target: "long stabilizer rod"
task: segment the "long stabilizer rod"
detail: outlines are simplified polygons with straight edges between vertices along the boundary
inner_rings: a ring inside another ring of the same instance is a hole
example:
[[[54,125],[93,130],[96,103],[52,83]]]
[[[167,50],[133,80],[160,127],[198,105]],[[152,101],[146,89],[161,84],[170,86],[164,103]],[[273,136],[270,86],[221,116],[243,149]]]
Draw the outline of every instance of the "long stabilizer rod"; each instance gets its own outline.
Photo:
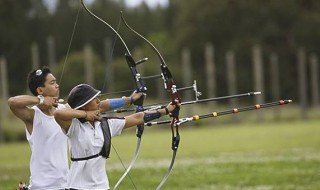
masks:
[[[183,102],[182,101],[181,105],[186,105],[198,103],[202,103],[212,101],[224,100],[227,99],[236,98],[250,96],[259,95],[262,93],[260,92],[248,92],[250,93],[246,93],[234,95],[224,96],[220,97],[210,98],[198,100]],[[165,105],[154,105],[152,106],[144,106],[143,110],[142,111],[153,109],[161,109],[167,106]],[[112,110],[111,112],[117,113],[121,113],[126,112],[135,111],[135,108],[130,108],[128,109],[124,109]]]
[[[200,115],[195,115],[190,117],[182,118],[179,119],[179,122],[176,123],[176,125],[180,125],[187,122],[194,121],[207,118],[216,117],[224,115],[233,114],[248,111],[254,110],[258,110],[264,108],[288,104],[292,102],[292,100],[278,100],[280,101],[267,103],[261,104],[257,104],[253,106],[244,107],[240,108],[236,108],[229,110],[218,112],[214,112],[206,114]],[[146,126],[150,126],[163,124],[167,124],[171,122],[171,120],[167,120],[163,121],[160,121],[150,122],[143,124]]]

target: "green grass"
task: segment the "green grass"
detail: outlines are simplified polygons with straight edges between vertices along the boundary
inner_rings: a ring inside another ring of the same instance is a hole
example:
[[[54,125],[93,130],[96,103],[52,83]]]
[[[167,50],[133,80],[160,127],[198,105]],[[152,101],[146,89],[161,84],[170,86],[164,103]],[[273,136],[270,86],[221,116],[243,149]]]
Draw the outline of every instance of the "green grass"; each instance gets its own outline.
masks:
[[[320,137],[320,120],[315,119],[308,121],[298,121],[289,123],[285,122],[271,122],[260,124],[252,123],[233,126],[229,125],[224,125],[220,127],[198,127],[196,130],[191,127],[185,128],[181,127],[181,143],[178,152],[176,164],[172,173],[163,189],[283,189],[318,189],[320,176]],[[170,135],[169,131],[150,130],[146,129],[140,155],[135,167],[132,171],[131,176],[138,189],[153,189],[159,182],[165,173],[166,169],[169,165],[171,156],[170,143]],[[128,136],[125,135],[114,139],[114,144],[122,158],[126,158],[132,156],[135,144],[128,141]],[[110,184],[114,184],[124,170],[118,162],[117,156],[114,153],[108,162],[114,167],[109,172]],[[128,178],[122,185],[123,189],[131,189],[133,186]]]
[[[235,125],[215,123],[201,127],[191,126],[180,126],[181,140],[175,164],[172,172],[162,189],[199,189],[238,190],[242,189],[263,190],[315,190],[320,188],[320,117],[308,120],[283,121],[268,121],[260,123],[254,122],[248,122]],[[119,189],[134,189],[133,182],[138,189],[155,189],[166,172],[171,160],[172,152],[170,147],[171,133],[168,127],[158,127],[146,128],[144,134],[139,156],[130,174],[132,182],[128,176],[119,187]],[[0,144],[0,189],[15,189],[20,178],[28,182],[30,149],[26,142],[20,143]],[[113,138],[113,143],[124,164],[128,165],[136,146],[136,138],[133,130],[127,130],[123,135]],[[111,150],[111,158],[107,160],[108,176],[112,187],[124,171],[115,151]]]
[[[20,180],[24,181],[28,181],[29,179],[29,170],[30,150],[29,145],[26,143],[12,143],[8,144],[1,144],[0,147],[0,187],[1,190],[12,190],[17,187],[18,184]]]

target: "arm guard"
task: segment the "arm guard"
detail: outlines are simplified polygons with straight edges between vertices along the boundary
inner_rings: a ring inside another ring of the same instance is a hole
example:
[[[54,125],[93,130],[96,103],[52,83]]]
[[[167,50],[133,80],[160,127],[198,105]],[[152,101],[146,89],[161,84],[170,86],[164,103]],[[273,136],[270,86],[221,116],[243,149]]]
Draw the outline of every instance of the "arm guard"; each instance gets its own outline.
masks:
[[[121,107],[125,106],[125,100],[123,99],[110,99],[109,102],[110,102],[109,109],[111,110]]]
[[[156,119],[160,118],[161,117],[161,113],[158,111],[157,111],[153,113],[148,113],[144,112],[144,122],[148,122],[153,120]]]

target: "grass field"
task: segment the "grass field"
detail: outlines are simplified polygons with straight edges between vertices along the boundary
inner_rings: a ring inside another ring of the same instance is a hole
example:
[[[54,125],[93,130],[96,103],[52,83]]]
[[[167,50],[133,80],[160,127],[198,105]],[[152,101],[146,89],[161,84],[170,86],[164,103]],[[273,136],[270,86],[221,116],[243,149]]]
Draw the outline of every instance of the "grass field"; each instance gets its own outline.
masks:
[[[202,190],[207,189],[226,190],[317,190],[320,186],[320,118],[314,117],[312,119],[291,121],[287,120],[264,122],[259,124],[255,122],[242,123],[237,125],[225,124],[221,125],[217,123],[199,127],[194,126],[180,127],[181,141],[173,171],[162,189],[179,189]],[[142,189],[154,189],[165,174],[171,160],[172,152],[170,147],[171,135],[169,128],[163,127],[152,127],[145,130],[138,160],[130,173],[130,177],[125,178],[119,189]],[[29,174],[29,165],[30,151],[27,142],[18,143],[0,144],[0,190],[12,190],[16,188],[20,179],[28,182]],[[133,130],[128,130],[123,135],[112,139],[116,150],[112,150],[111,157],[107,162],[109,180],[112,187],[124,171],[123,167],[115,151],[119,154],[124,165],[128,165],[136,146],[136,138]]]

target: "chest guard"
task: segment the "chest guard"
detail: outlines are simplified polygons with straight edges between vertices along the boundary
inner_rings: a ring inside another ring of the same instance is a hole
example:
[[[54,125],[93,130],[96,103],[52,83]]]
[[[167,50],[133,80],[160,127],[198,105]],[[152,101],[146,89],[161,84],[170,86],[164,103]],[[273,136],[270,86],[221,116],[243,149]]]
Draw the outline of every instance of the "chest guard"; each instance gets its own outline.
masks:
[[[111,135],[107,117],[102,117],[101,120],[101,126],[104,138],[104,143],[102,148],[100,152],[97,154],[85,157],[77,158],[75,158],[71,157],[71,160],[74,161],[80,161],[87,160],[101,156],[107,159],[108,158],[109,158],[110,151],[111,145]]]

